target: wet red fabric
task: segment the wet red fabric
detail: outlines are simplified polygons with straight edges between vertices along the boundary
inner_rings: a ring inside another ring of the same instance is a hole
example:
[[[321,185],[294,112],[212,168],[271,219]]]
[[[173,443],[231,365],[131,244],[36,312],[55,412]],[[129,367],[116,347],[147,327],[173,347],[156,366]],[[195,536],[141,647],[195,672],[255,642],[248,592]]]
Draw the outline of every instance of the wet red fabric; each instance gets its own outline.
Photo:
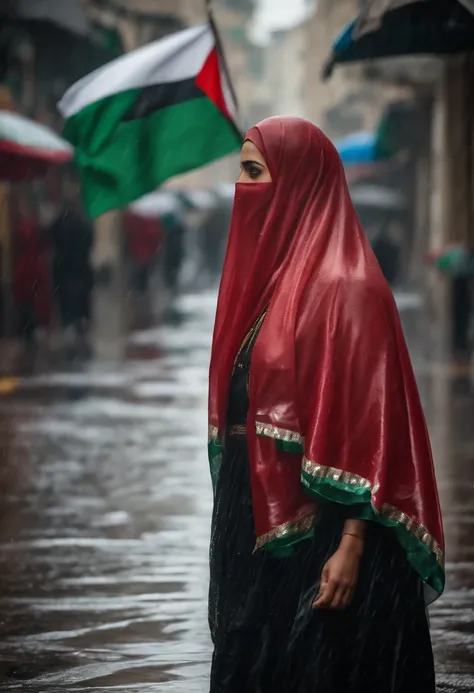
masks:
[[[296,118],[272,118],[251,129],[246,136],[262,153],[272,174],[272,184],[237,184],[232,222],[217,309],[210,373],[209,419],[222,436],[225,424],[228,391],[233,362],[245,334],[265,307],[270,306],[253,352],[250,377],[250,406],[247,425],[256,534],[260,537],[283,523],[296,520],[310,511],[313,503],[300,484],[301,457],[278,451],[273,440],[256,435],[255,421],[296,432],[305,437],[305,457],[319,464],[368,479],[373,489],[373,505],[380,510],[386,503],[407,515],[414,523],[423,525],[443,549],[443,533],[431,452],[425,421],[395,302],[359,222],[351,202],[341,161],[331,142],[314,125]]]

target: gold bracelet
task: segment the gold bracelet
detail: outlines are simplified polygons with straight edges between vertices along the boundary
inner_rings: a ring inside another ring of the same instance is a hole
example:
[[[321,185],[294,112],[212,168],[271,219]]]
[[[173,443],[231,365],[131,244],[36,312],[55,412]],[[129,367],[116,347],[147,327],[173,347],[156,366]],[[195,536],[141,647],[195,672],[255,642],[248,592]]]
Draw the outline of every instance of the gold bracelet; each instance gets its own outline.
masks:
[[[343,531],[342,536],[346,535],[351,536],[358,539],[363,542],[364,540],[365,539],[361,536],[355,533],[348,532],[344,532]]]

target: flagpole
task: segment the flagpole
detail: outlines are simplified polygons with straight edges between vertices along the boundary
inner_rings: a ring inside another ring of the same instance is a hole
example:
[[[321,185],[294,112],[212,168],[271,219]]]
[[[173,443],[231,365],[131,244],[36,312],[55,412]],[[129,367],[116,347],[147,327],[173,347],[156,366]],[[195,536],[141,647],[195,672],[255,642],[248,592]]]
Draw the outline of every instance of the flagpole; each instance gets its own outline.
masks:
[[[213,0],[205,0],[206,11],[209,23],[215,39],[216,47],[221,63],[224,74],[225,73],[231,94],[237,109],[238,109],[238,99],[232,81],[231,74],[229,69],[220,35],[214,16],[213,7]]]

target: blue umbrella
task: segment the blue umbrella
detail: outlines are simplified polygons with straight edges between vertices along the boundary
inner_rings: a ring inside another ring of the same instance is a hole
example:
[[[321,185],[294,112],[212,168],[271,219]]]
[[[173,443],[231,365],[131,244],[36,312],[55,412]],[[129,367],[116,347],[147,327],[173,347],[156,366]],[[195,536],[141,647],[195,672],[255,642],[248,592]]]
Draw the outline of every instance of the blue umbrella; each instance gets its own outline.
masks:
[[[372,163],[377,160],[377,133],[362,131],[348,136],[336,141],[335,145],[344,165],[356,165],[368,163]]]

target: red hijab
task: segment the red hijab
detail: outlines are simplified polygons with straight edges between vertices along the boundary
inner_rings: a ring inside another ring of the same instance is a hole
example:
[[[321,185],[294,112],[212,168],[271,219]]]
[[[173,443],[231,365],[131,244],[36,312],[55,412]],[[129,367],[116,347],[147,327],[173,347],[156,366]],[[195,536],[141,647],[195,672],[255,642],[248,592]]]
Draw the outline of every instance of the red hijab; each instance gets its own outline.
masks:
[[[237,184],[232,222],[218,303],[211,360],[209,405],[210,457],[215,460],[223,442],[230,379],[234,360],[246,333],[268,305],[268,311],[253,351],[250,378],[250,402],[247,427],[257,548],[264,546],[271,550],[286,550],[310,533],[315,516],[315,498],[354,506],[355,516],[381,523],[392,530],[415,568],[431,589],[430,599],[444,587],[444,549],[442,525],[429,440],[415,380],[394,299],[357,218],[349,194],[341,161],[333,145],[317,127],[298,118],[278,117],[263,121],[245,135],[265,157],[273,183]]]

